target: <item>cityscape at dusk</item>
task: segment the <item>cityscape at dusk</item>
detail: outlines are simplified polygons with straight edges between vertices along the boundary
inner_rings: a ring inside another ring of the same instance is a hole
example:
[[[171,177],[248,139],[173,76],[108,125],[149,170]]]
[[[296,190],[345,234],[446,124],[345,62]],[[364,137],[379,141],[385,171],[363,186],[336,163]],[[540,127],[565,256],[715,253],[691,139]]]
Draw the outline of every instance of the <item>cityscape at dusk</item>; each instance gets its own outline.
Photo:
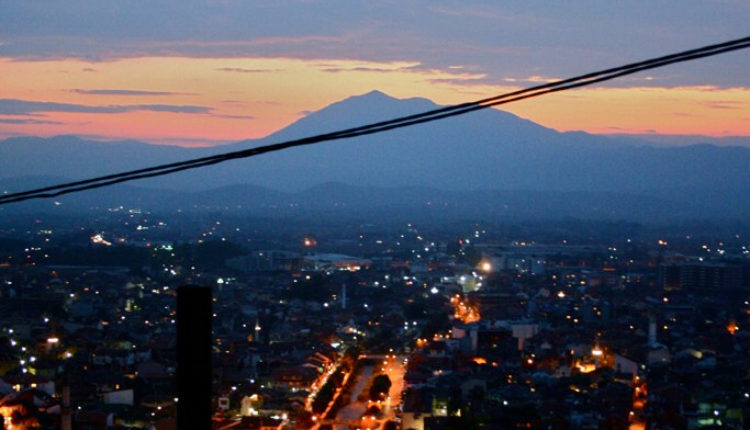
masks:
[[[0,429],[7,430],[371,430],[514,429],[563,430],[705,430],[750,428],[750,65],[750,4],[739,0],[660,2],[373,2],[196,0],[25,2],[0,0]]]

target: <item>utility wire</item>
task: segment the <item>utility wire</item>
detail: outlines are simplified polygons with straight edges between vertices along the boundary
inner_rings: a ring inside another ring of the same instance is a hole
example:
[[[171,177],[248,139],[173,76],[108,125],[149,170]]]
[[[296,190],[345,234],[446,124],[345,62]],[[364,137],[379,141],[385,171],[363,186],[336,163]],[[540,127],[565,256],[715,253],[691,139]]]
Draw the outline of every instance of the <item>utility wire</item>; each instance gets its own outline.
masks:
[[[294,147],[378,133],[390,130],[438,120],[496,106],[556,92],[568,90],[614,79],[623,76],[668,65],[716,55],[750,47],[750,36],[729,41],[607,69],[470,102],[440,108],[417,114],[405,116],[352,128],[268,145],[140,169],[3,195],[0,199],[0,205],[33,199],[54,197],[138,179],[161,176],[177,172],[216,164],[235,159],[246,158]]]

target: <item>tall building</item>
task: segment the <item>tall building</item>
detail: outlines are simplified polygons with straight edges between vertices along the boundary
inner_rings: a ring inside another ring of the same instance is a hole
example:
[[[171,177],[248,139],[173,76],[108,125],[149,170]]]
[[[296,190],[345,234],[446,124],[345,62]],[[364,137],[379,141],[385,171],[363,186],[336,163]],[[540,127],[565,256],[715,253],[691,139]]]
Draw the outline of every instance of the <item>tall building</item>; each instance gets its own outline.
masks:
[[[660,267],[660,281],[665,291],[679,290],[689,292],[723,292],[740,291],[744,289],[750,289],[750,264],[736,262],[707,262],[691,261],[665,264]]]

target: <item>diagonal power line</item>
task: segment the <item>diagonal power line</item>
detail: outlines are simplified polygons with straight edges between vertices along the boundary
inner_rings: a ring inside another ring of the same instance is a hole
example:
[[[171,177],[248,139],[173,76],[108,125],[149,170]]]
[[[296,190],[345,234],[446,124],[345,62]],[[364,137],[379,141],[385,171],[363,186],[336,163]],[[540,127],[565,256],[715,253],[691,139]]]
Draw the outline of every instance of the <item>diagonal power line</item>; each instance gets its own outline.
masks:
[[[461,115],[478,110],[557,92],[569,90],[668,65],[716,55],[750,47],[750,36],[729,41],[680,52],[598,71],[470,102],[440,108],[421,113],[346,129],[268,145],[139,169],[56,185],[7,194],[0,196],[0,205],[34,199],[55,197],[62,195],[139,179],[160,176],[221,163],[230,160],[246,158],[290,148],[378,133],[390,130],[443,119],[453,116]]]

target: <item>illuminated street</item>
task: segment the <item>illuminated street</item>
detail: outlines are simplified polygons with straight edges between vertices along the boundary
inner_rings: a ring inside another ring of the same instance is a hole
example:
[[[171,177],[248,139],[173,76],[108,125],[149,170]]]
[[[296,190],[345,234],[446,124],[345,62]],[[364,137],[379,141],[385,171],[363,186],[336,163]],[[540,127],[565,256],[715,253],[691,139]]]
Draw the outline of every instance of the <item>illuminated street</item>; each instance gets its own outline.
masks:
[[[366,358],[379,360],[381,365],[364,365],[358,376],[350,397],[352,401],[340,410],[336,416],[335,420],[324,420],[320,423],[315,425],[313,429],[319,428],[321,424],[329,424],[338,430],[345,430],[351,428],[381,428],[387,421],[397,419],[398,409],[401,404],[401,393],[404,388],[404,379],[405,369],[403,356],[390,355],[384,356],[370,356]],[[381,373],[388,375],[392,385],[389,390],[388,396],[381,406],[382,413],[377,416],[363,416],[368,408],[379,403],[369,401],[365,390],[371,381],[372,377]]]
[[[336,416],[335,422],[354,422],[359,419],[366,409],[365,403],[357,401],[358,398],[366,386],[373,373],[374,368],[371,366],[364,366],[358,376],[358,378],[351,395],[351,402],[340,410]],[[344,424],[336,424],[335,429],[346,429],[349,427]]]

